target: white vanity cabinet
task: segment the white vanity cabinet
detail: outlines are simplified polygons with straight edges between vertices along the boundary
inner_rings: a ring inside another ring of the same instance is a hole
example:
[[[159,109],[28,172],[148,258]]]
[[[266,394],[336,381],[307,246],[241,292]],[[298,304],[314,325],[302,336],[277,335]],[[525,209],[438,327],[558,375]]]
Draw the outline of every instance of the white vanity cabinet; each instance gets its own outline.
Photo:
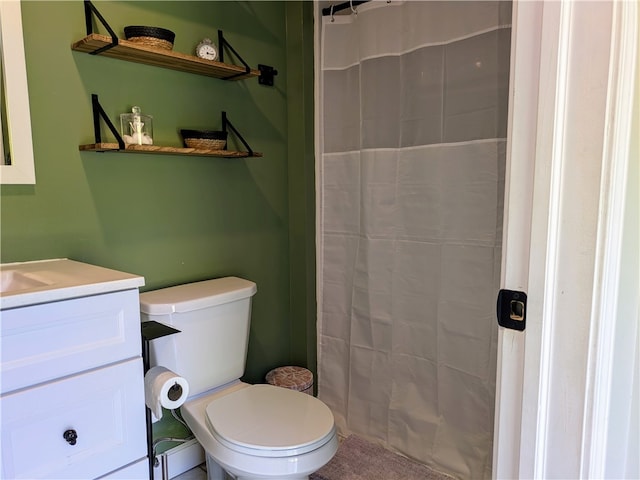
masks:
[[[59,260],[1,265],[4,283],[0,295],[1,359],[0,396],[1,448],[2,462],[0,479],[89,479],[96,478],[127,479],[148,478],[143,368],[141,346],[138,287],[145,283],[142,277],[63,259]]]

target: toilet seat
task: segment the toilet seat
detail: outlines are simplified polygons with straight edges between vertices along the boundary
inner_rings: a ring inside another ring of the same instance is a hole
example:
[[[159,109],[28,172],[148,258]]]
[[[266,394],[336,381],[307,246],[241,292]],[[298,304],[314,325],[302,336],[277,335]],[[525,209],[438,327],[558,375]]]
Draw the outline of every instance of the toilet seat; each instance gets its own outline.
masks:
[[[209,431],[221,444],[234,451],[254,456],[271,457],[283,457],[299,455],[315,450],[331,440],[336,435],[333,416],[329,408],[315,397],[299,392],[270,385],[252,385],[214,399],[206,406],[206,420]]]
[[[331,412],[321,401],[303,393],[268,385],[254,386],[260,388],[280,389],[287,394],[300,396],[315,405],[319,404],[326,408],[325,414],[330,415],[330,426],[316,430],[317,439],[307,439],[307,447],[291,448],[281,444],[278,450],[268,450],[265,445],[242,446],[227,440],[223,442],[219,440],[222,436],[213,432],[220,429],[224,430],[222,424],[218,424],[218,415],[213,411],[211,420],[207,413],[207,407],[225,397],[233,398],[237,406],[235,414],[239,416],[241,421],[249,415],[260,417],[258,421],[272,414],[271,408],[238,406],[236,401],[241,397],[231,396],[236,392],[255,387],[239,381],[235,381],[189,399],[181,408],[184,419],[196,438],[207,454],[207,461],[212,467],[211,472],[218,472],[218,466],[235,477],[245,479],[300,480],[305,479],[330,461],[336,453],[339,444]],[[323,417],[322,409],[311,406],[312,416]],[[267,428],[278,430],[284,427],[280,422],[276,428],[267,424]],[[300,454],[295,452],[314,448],[316,449]],[[329,435],[321,435],[322,430],[329,430]],[[288,410],[285,418],[292,418]],[[212,422],[219,426],[215,429],[211,426]],[[292,426],[295,419],[286,423]],[[227,415],[231,414],[223,410],[222,414]],[[284,405],[290,405],[287,399]],[[310,428],[304,431],[315,430]]]

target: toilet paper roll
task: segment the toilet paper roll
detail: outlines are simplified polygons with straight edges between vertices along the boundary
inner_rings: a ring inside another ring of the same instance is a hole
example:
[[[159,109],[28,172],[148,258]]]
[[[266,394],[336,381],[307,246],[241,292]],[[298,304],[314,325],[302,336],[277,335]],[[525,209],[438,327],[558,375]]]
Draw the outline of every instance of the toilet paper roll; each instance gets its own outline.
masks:
[[[162,407],[170,410],[178,408],[185,402],[189,392],[189,386],[187,380],[168,369],[161,366],[156,366],[149,369],[144,378],[145,388],[145,402],[157,419],[162,419]]]

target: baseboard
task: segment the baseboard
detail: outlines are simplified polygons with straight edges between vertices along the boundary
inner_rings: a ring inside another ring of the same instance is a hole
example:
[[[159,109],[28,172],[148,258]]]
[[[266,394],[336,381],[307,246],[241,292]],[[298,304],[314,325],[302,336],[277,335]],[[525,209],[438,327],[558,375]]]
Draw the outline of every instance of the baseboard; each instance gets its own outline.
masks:
[[[200,465],[205,462],[205,456],[204,451],[196,440],[193,439],[170,449],[157,456],[158,462],[158,466],[154,468],[154,480],[168,480],[177,476]]]

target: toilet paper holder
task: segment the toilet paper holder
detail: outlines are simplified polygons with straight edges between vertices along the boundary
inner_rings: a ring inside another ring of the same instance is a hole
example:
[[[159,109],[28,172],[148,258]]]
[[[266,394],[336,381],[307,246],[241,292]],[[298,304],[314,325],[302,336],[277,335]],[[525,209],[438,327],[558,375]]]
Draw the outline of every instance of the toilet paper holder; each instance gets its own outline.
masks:
[[[152,340],[165,336],[181,332],[174,328],[155,321],[146,321],[141,323],[142,351],[144,374],[148,372],[150,368],[149,347]],[[151,410],[146,406],[146,423],[147,445],[147,452],[149,463],[149,478],[154,479],[154,455]],[[182,393],[182,389],[177,383],[170,390],[177,386],[179,389],[178,399]]]

